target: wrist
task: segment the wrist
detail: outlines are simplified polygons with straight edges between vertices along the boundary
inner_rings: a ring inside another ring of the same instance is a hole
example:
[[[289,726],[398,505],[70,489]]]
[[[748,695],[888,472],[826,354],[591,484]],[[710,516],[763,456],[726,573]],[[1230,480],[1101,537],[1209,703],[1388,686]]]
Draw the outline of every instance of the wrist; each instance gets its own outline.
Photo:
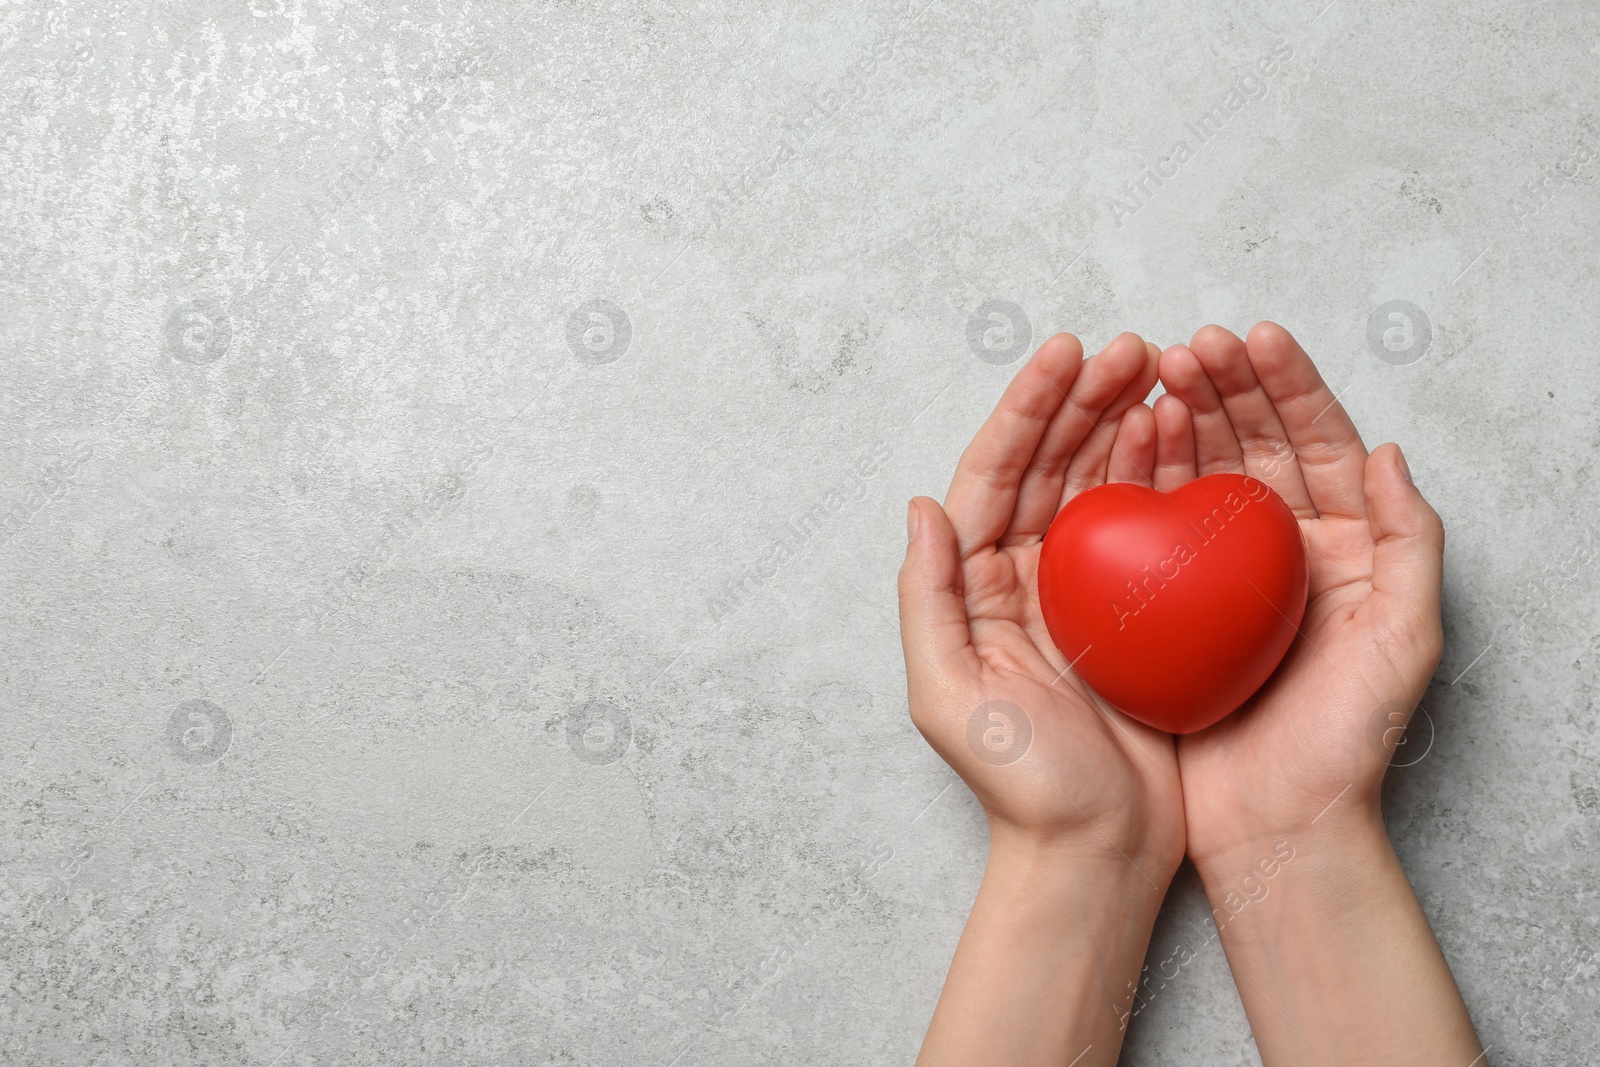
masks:
[[[1193,800],[1189,801],[1188,856],[1204,882],[1211,877],[1226,878],[1239,875],[1284,842],[1297,849],[1307,841],[1322,842],[1322,850],[1336,852],[1365,848],[1379,839],[1387,845],[1387,830],[1384,824],[1378,791],[1350,788],[1326,801],[1299,810],[1244,813],[1230,806],[1209,806]]]
[[[1213,857],[1200,870],[1211,908],[1206,935],[1221,938],[1264,1063],[1479,1064],[1483,1051],[1425,915],[1379,820],[1351,817],[1330,826],[1325,819],[1272,843],[1260,842],[1263,852],[1236,851]]]
[[[1232,928],[1232,932],[1273,929],[1279,924],[1243,921],[1247,912],[1261,915],[1269,895],[1281,898],[1269,907],[1281,922],[1291,913],[1330,916],[1358,909],[1373,878],[1398,863],[1380,818],[1352,811],[1343,819],[1331,822],[1325,819],[1299,829],[1281,829],[1240,839],[1229,848],[1193,861],[1211,905],[1211,922],[1219,932]]]
[[[1164,892],[1185,857],[1185,835],[1181,807],[1157,814],[1143,810],[1141,805],[1131,804],[1114,815],[1068,827],[1029,827],[989,812],[991,863],[998,857],[1008,863],[1040,865],[1080,869],[1103,881],[1118,882],[1129,878]]]
[[[1069,897],[1105,899],[1109,897],[1144,904],[1156,911],[1183,856],[1170,857],[1151,850],[1126,849],[1091,831],[1072,835],[1039,835],[998,824],[991,824],[991,841],[985,879],[1017,887],[1040,899],[1061,899]]]
[[[1092,832],[1032,833],[993,820],[988,863],[926,1039],[923,1060],[945,1064],[988,1063],[1076,1063],[1084,1067],[1115,1062],[1130,1009],[1129,1005],[1169,877],[1151,869],[1149,881],[1105,839]]]

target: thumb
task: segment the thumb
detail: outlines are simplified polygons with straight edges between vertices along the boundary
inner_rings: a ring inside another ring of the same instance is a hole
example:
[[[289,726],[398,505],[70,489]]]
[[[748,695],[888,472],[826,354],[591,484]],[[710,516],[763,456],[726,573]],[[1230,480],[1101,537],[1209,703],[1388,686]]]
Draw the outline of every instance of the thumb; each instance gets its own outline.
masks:
[[[1398,444],[1384,444],[1366,459],[1364,482],[1368,516],[1374,547],[1372,586],[1399,619],[1412,626],[1416,637],[1432,636],[1434,643],[1438,641],[1444,534],[1441,519],[1412,483],[1410,472]]]
[[[908,507],[908,549],[898,580],[901,631],[909,676],[914,683],[919,679],[933,683],[932,673],[942,672],[951,659],[971,649],[958,543],[952,524],[940,504],[926,496],[912,499]]]

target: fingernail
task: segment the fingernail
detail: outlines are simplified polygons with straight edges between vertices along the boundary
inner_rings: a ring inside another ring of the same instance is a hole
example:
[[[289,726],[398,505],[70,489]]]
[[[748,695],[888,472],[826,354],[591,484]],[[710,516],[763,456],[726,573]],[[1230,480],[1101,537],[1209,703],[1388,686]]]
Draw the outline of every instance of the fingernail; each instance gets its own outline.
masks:
[[[1408,483],[1414,484],[1408,464],[1403,453],[1397,444],[1397,465],[1400,471]]]
[[[914,502],[908,502],[907,520],[908,528],[908,543],[914,542],[920,523],[920,516]]]

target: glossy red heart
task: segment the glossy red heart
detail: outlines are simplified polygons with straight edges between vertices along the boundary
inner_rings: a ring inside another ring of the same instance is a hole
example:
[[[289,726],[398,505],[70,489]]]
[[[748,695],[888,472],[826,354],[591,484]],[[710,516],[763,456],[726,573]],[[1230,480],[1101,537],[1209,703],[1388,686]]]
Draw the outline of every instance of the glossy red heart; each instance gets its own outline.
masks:
[[[1100,485],[1073,498],[1054,519],[1043,542],[1038,571],[1040,606],[1051,637],[1079,675],[1113,706],[1159,730],[1186,734],[1212,725],[1239,707],[1268,679],[1292,644],[1306,605],[1308,572],[1304,541],[1292,511],[1264,482],[1240,474],[1219,474],[1200,478],[1168,494],[1126,483]]]

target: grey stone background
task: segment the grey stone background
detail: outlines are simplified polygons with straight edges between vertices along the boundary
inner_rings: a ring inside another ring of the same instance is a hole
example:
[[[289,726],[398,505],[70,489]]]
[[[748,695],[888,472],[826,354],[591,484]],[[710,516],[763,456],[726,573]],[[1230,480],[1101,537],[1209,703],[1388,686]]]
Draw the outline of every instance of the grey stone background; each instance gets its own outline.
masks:
[[[1268,316],[1297,331],[1372,443],[1397,438],[1449,527],[1446,658],[1387,798],[1394,836],[1497,1064],[1592,1063],[1600,1034],[1595,838],[1600,809],[1596,732],[1596,107],[1600,14],[1592,4],[1298,2],[709,5],[702,0],[435,4],[324,0],[43,0],[0,7],[0,335],[5,340],[1,547],[0,1059],[9,1064],[909,1064],[982,870],[986,835],[976,803],[909,726],[892,596],[908,496],[942,492],[956,457],[1032,343],[1069,328],[1093,350],[1125,328],[1170,345],[1210,320],[1241,330]],[[1258,1063],[1219,948],[1195,941],[1203,897],[1185,870],[1156,931],[1152,966],[1189,941],[1199,952],[1132,1023],[1124,1063]],[[1219,109],[1204,143],[1189,128]]]

